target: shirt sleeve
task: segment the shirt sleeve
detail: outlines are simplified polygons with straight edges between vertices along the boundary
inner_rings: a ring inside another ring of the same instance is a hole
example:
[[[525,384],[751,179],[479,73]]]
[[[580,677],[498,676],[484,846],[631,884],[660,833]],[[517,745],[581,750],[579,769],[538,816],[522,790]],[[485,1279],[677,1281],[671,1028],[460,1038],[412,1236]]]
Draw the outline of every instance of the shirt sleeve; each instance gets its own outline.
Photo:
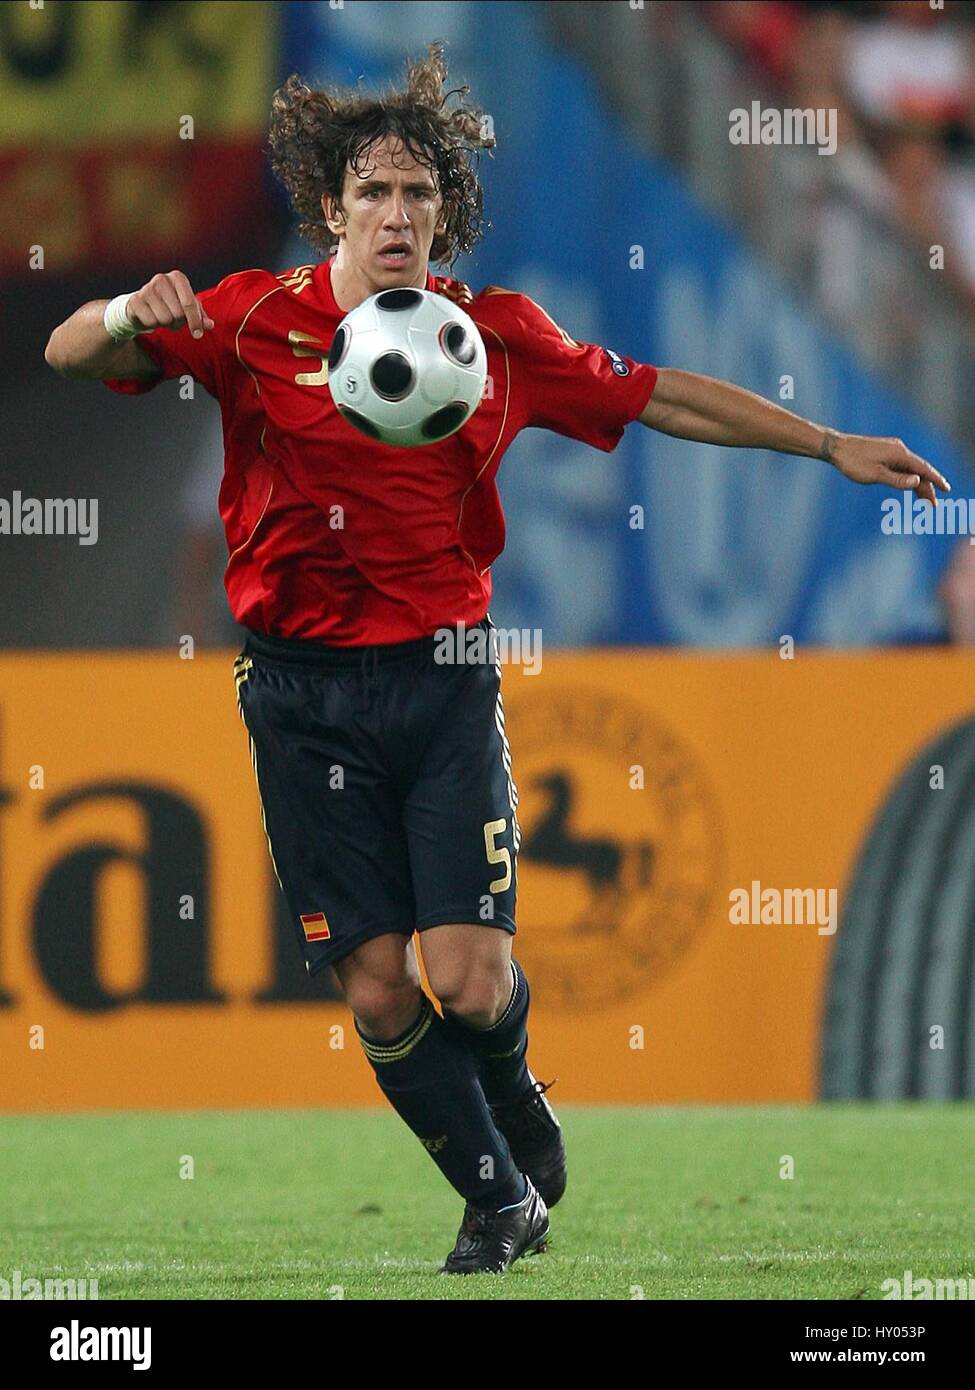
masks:
[[[512,293],[510,311],[513,320],[511,377],[516,409],[520,413],[521,427],[542,427],[610,453],[618,444],[627,425],[638,417],[651,398],[657,379],[657,369],[598,345],[577,343],[530,297]]]
[[[197,297],[214,323],[214,329],[205,331],[201,339],[194,339],[186,326],[176,330],[161,328],[139,335],[136,340],[160,371],[159,375],[151,378],[106,379],[103,384],[120,394],[137,395],[150,391],[162,381],[188,375],[201,384],[210,394],[219,399],[227,354],[233,354],[235,334],[239,326],[242,283],[252,273],[244,272],[227,277],[216,286],[200,292]]]

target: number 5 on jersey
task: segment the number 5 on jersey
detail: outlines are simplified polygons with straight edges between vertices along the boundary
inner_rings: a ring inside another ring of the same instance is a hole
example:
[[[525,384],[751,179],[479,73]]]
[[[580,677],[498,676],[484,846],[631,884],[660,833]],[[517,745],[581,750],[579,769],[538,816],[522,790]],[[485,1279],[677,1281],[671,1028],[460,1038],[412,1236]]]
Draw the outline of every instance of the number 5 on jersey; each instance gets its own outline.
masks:
[[[313,386],[326,385],[328,378],[327,352],[321,340],[292,328],[287,335],[294,356],[319,358],[320,368],[317,372],[298,372],[294,378],[296,384]],[[313,344],[322,351],[310,350],[300,345],[304,343]]]

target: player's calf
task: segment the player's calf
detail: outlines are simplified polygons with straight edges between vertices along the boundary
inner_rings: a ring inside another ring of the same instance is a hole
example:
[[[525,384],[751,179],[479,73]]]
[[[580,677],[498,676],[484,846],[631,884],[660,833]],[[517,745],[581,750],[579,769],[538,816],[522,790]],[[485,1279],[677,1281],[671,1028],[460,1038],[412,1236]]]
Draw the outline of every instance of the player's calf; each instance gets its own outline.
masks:
[[[496,1125],[507,1141],[516,1167],[533,1183],[548,1206],[553,1206],[563,1197],[567,1180],[566,1155],[562,1129],[544,1094],[552,1083],[545,1085],[536,1081],[527,1067],[527,1022],[530,994],[527,978],[517,961],[510,960],[511,995],[499,1017],[488,1028],[476,1027],[445,1005],[445,1021],[477,1058],[478,1075]]]

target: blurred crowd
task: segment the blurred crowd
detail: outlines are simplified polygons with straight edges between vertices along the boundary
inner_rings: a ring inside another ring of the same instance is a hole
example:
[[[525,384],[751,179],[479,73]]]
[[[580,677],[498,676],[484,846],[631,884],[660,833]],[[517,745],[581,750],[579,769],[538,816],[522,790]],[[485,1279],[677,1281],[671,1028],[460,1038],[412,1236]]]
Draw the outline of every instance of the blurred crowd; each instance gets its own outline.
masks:
[[[944,247],[944,280],[975,322],[975,2],[969,0],[839,0],[708,0],[707,13],[711,26],[741,53],[786,107],[836,110],[840,177],[858,199],[887,221],[894,221],[925,258],[933,246]],[[957,547],[938,594],[947,640],[960,645],[975,645],[975,550],[966,537]],[[844,258],[842,214],[822,208],[818,233],[825,254],[820,258],[819,289],[822,303],[842,320],[848,266],[856,274],[852,257]],[[911,307],[906,305],[900,325],[895,305],[890,307],[890,332],[911,331]]]
[[[975,318],[975,5],[969,0],[948,0],[936,8],[927,0],[708,0],[707,13],[712,26],[748,59],[780,96],[784,107],[836,110],[840,165],[861,199],[897,221],[907,236],[926,250],[936,244],[945,248],[945,276]]]

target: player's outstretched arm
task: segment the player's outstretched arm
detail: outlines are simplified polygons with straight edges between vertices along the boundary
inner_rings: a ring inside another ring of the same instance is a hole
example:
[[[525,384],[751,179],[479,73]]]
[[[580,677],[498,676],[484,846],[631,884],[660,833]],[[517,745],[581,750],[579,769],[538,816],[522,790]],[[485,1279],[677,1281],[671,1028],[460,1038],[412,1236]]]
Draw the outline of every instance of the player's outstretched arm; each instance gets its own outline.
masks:
[[[158,367],[136,342],[136,335],[158,328],[177,330],[187,325],[197,339],[215,326],[194,293],[186,276],[180,270],[157,274],[137,292],[111,300],[96,300],[85,304],[52,332],[45,351],[45,359],[52,368],[67,377],[98,380],[133,377],[150,378],[158,374]]]
[[[907,448],[900,439],[845,434],[808,421],[755,394],[724,381],[675,369],[661,369],[650,401],[638,419],[647,426],[673,436],[713,444],[767,449],[789,454],[823,459],[836,467],[843,475],[858,483],[879,483],[902,490],[913,490],[918,497],[936,504],[935,488],[950,492],[950,484],[933,466]]]

